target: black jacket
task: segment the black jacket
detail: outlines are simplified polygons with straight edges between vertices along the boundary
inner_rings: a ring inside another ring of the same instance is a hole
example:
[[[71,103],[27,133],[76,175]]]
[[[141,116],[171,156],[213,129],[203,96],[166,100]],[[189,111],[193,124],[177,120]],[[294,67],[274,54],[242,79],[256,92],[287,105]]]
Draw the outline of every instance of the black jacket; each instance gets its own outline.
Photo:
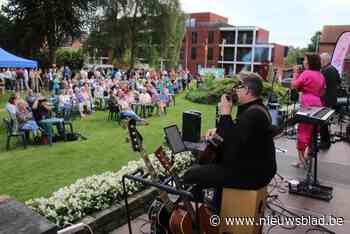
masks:
[[[185,172],[183,177],[183,181],[188,184],[196,184],[205,187],[217,187],[215,188],[229,187],[243,189],[258,189],[269,184],[276,172],[276,164],[274,143],[272,137],[273,133],[268,115],[262,110],[253,105],[260,105],[264,108],[261,100],[257,100],[238,107],[238,118],[234,122],[230,115],[220,117],[217,133],[224,138],[224,142],[218,148],[216,162],[204,165],[195,165]]]
[[[326,90],[325,94],[322,98],[322,100],[327,107],[334,108],[337,104],[337,91],[340,84],[341,83],[340,76],[337,70],[334,66],[330,65],[329,65],[321,69],[322,74],[325,78],[326,84]]]
[[[239,171],[240,177],[244,185],[244,183],[249,187],[259,187],[267,185],[276,174],[276,170],[275,148],[273,140],[273,134],[270,121],[267,113],[254,106],[259,105],[266,109],[261,100],[260,99],[255,101],[239,106],[236,121],[232,120],[231,116],[227,115],[220,118],[218,129],[218,134],[224,138],[224,142],[220,149],[220,157],[218,159],[218,164],[231,170]]]

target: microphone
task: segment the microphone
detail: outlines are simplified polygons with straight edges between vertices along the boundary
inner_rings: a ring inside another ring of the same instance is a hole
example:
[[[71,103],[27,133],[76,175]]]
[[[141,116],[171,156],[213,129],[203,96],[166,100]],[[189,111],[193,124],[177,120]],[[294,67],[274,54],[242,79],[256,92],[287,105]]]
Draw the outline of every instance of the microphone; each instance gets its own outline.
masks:
[[[228,101],[232,102],[233,105],[236,105],[238,102],[238,96],[236,90],[237,89],[233,89],[229,91],[224,92],[226,93],[225,94],[227,101]]]

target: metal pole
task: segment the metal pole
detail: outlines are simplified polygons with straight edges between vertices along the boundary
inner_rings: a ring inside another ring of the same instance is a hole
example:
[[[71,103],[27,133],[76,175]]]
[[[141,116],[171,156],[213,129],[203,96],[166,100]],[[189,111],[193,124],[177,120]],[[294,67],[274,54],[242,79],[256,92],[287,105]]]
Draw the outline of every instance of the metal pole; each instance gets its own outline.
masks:
[[[128,196],[125,183],[125,178],[127,177],[123,176],[122,178],[123,192],[126,211],[126,213],[128,224],[129,234],[132,234],[132,229],[130,216],[128,202]]]
[[[186,55],[185,56],[185,65],[187,71],[188,69],[188,37],[187,28],[186,30],[186,40],[185,51]]]
[[[225,46],[226,41],[227,40],[223,39],[222,44],[222,68],[224,68],[224,44]],[[224,73],[225,75],[225,70]]]
[[[206,69],[207,68],[207,64],[208,50],[208,40],[207,38],[204,45],[205,55],[204,68]]]

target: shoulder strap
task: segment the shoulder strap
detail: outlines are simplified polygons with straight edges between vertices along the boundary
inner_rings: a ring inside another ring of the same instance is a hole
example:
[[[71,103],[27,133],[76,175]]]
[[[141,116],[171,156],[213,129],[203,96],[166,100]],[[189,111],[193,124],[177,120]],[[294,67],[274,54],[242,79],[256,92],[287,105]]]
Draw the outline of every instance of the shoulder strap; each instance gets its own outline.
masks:
[[[269,112],[262,106],[258,104],[255,104],[251,106],[246,110],[258,109],[265,113],[265,114],[268,119],[271,125],[272,123],[272,118]]]

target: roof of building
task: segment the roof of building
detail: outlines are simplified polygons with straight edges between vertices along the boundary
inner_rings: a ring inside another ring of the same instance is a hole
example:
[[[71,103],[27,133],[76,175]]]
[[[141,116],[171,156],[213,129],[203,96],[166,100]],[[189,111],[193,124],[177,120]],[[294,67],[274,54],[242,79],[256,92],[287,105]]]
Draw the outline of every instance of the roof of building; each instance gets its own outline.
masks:
[[[340,35],[344,32],[350,31],[350,25],[324,25],[323,28],[321,36],[320,43],[336,43],[337,40]]]
[[[199,27],[218,28],[225,27],[234,27],[233,25],[220,21],[210,21],[208,22],[197,22],[196,26]]]
[[[228,20],[228,18],[224,16],[219,15],[212,12],[195,12],[191,13],[187,13],[191,16],[194,17],[201,15],[205,15],[218,17],[223,18],[227,20]]]

